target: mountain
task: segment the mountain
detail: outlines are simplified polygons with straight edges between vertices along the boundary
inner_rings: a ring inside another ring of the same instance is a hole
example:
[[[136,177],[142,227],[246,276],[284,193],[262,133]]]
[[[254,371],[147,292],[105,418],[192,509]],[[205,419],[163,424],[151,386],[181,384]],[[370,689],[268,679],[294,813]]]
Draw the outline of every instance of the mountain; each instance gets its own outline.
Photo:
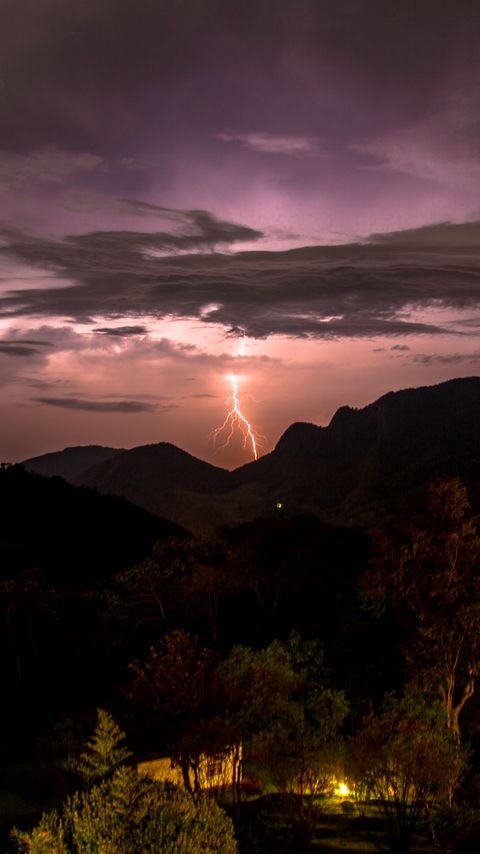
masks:
[[[328,520],[349,524],[372,525],[396,513],[406,499],[421,492],[435,479],[458,475],[468,488],[475,503],[479,500],[480,468],[480,437],[477,426],[480,418],[480,377],[448,381],[436,386],[390,392],[363,409],[339,408],[326,429],[302,423],[292,425],[281,438],[273,452],[233,473],[236,484],[254,482],[265,486],[271,499],[282,502],[289,512],[311,510]]]
[[[133,448],[94,466],[72,480],[75,484],[97,488],[100,492],[123,496],[153,513],[177,521],[184,518],[187,528],[192,522],[195,528],[211,527],[217,523],[217,515],[209,511],[209,496],[222,495],[230,487],[230,472],[198,459],[169,443],[160,443]],[[193,508],[193,519],[188,513]]]
[[[453,380],[434,386],[390,392],[363,409],[339,408],[327,428],[298,422],[287,429],[272,452],[255,461],[230,472],[201,461],[167,443],[145,446],[122,452],[76,476],[73,481],[125,497],[152,512],[169,518],[192,530],[206,530],[216,526],[279,513],[290,515],[311,512],[334,524],[369,526],[380,524],[398,512],[404,502],[422,492],[430,482],[441,477],[458,476],[469,489],[475,507],[480,506],[480,377]]]
[[[63,450],[27,459],[22,462],[24,468],[35,473],[48,476],[59,476],[68,481],[77,475],[94,465],[110,458],[124,450],[96,445],[84,446],[68,447]]]
[[[0,577],[35,577],[39,572],[47,585],[66,587],[93,582],[142,560],[151,553],[154,544],[171,536],[182,536],[185,532],[173,522],[159,518],[121,498],[101,495],[89,489],[75,487],[59,477],[46,477],[27,471],[20,465],[0,466],[0,509],[2,524],[0,531]]]

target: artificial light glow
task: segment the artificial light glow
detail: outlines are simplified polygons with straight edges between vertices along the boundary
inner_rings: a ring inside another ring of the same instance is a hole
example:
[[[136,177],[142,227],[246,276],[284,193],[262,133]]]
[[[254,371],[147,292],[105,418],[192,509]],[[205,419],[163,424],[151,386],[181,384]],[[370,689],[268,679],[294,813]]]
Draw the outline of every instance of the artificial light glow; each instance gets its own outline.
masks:
[[[345,783],[339,783],[336,789],[336,794],[343,797],[347,796],[351,793],[348,787]]]

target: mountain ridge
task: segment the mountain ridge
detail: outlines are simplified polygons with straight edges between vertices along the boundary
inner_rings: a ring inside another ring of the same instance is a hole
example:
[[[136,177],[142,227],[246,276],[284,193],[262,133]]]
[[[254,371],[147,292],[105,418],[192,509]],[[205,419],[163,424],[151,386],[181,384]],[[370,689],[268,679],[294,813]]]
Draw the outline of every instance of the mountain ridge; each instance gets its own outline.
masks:
[[[458,475],[470,490],[475,503],[479,499],[480,469],[480,439],[477,426],[480,420],[480,376],[449,380],[436,385],[390,391],[363,408],[340,407],[325,428],[306,422],[295,422],[284,432],[271,452],[230,472],[196,458],[172,444],[163,442],[125,450],[75,475],[71,482],[122,496],[157,515],[169,518],[193,530],[211,529],[216,526],[281,512],[289,515],[311,512],[334,524],[374,525],[394,515],[406,499],[419,493],[434,479]]]
[[[70,446],[58,451],[32,457],[22,461],[24,468],[37,474],[52,476],[59,476],[69,481],[76,475],[96,464],[122,452],[124,449],[105,446],[96,445]]]

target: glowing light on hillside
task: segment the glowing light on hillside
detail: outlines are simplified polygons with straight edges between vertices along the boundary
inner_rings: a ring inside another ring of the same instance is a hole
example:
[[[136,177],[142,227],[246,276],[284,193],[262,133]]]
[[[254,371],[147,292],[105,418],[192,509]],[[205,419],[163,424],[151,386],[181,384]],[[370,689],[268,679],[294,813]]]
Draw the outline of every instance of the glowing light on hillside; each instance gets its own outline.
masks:
[[[350,790],[348,786],[344,783],[341,783],[337,785],[336,790],[335,790],[337,795],[341,797],[346,797],[350,794]]]

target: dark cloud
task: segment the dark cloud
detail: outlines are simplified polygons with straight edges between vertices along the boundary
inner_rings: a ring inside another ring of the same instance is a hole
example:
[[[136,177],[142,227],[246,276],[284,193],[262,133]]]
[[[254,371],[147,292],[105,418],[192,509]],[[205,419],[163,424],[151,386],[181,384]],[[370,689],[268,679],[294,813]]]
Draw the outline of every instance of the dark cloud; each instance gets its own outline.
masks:
[[[393,345],[390,349],[393,351],[401,351],[401,352],[410,350],[410,348],[408,345],[396,344],[397,345]]]
[[[3,229],[0,233],[4,251],[31,264],[71,271],[73,265],[77,265],[80,273],[85,268],[95,267],[100,272],[105,265],[107,271],[112,266],[116,257],[119,264],[132,265],[141,261],[144,253],[210,251],[218,244],[228,245],[243,241],[254,241],[262,237],[262,232],[243,225],[217,219],[213,214],[203,210],[182,211],[157,207],[178,230],[159,232],[120,231],[99,231],[67,236],[62,240],[56,240],[24,234],[19,229]]]
[[[188,396],[195,399],[205,399],[203,398],[210,399],[214,399],[218,396],[217,395],[206,393],[199,393],[195,394],[192,394]]]
[[[60,389],[64,389],[72,386],[72,381],[65,379],[59,379],[51,380],[41,379],[37,376],[30,376],[23,373],[22,378],[25,385],[38,390],[45,391],[54,390],[58,392]]]
[[[475,352],[473,353],[434,354],[417,354],[413,357],[412,361],[418,364],[425,365],[433,365],[438,364],[445,365],[468,364],[480,364],[480,352]]]
[[[154,411],[156,408],[155,404],[129,400],[109,401],[102,401],[88,400],[72,397],[67,398],[47,397],[39,397],[31,399],[36,403],[64,409],[103,413],[115,413],[132,414],[150,412]]]
[[[94,330],[95,333],[115,337],[126,337],[146,334],[147,330],[145,326],[135,325],[133,326],[111,327],[101,327]]]
[[[239,109],[257,123],[260,117],[273,125],[273,117],[282,108],[299,126],[313,100],[300,71],[307,65],[314,82],[339,65],[344,65],[343,75],[359,89],[370,87],[392,123],[399,109],[414,111],[425,107],[426,93],[439,88],[447,72],[468,67],[477,59],[478,5],[468,0],[457,0],[455,7],[432,0],[402,0],[393,11],[385,0],[308,0],[243,0],[239,3],[216,0],[145,0],[132,6],[131,0],[86,0],[78,4],[55,0],[3,0],[0,40],[4,109],[3,136],[9,143],[30,144],[33,129],[35,141],[70,141],[73,136],[110,145],[121,133],[127,152],[136,138],[162,126],[164,136],[212,124],[220,112],[228,128],[237,125]],[[323,96],[320,85],[315,86],[323,109],[310,109],[311,119],[320,125],[339,120],[340,109]],[[359,101],[359,116],[366,103]]]
[[[38,352],[35,348],[19,344],[7,344],[3,342],[0,345],[0,353],[2,353],[14,357],[28,357],[38,355]]]
[[[7,345],[11,344],[13,345],[18,344],[22,344],[29,345],[37,347],[51,347],[51,342],[43,340],[39,340],[24,338],[14,338],[16,339],[9,340],[3,339],[0,343]]]
[[[252,231],[246,227],[218,221],[205,211],[186,214],[197,225],[198,234],[170,235],[141,232],[93,232],[57,240],[4,229],[1,251],[24,264],[46,268],[74,284],[47,289],[41,287],[10,292],[0,299],[0,312],[7,317],[27,315],[67,317],[80,323],[98,315],[113,319],[147,315],[197,318],[204,323],[218,323],[256,338],[276,334],[319,338],[366,337],[448,332],[446,328],[415,318],[415,309],[432,307],[476,310],[480,304],[480,221],[457,226],[447,224],[374,238],[361,244],[308,247],[281,252],[259,252],[154,255],[159,249],[197,247],[220,240],[222,234],[234,240]]]
[[[37,356],[43,352],[37,348],[51,347],[50,342],[40,340],[30,339],[14,338],[10,340],[6,339],[0,339],[0,353],[15,357],[26,357]]]
[[[436,251],[446,255],[463,250],[476,253],[480,242],[480,220],[458,223],[444,222],[426,225],[419,228],[376,234],[372,234],[369,239],[370,243],[384,245],[393,248],[398,247],[405,252],[418,250],[425,252],[429,250]]]

